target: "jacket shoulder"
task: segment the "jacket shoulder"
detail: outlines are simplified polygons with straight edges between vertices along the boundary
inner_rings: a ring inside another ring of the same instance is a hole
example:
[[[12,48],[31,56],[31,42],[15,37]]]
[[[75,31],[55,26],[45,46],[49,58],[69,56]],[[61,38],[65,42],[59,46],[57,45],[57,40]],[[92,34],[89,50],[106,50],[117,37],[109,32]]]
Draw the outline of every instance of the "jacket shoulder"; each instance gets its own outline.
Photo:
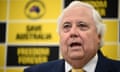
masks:
[[[56,68],[57,66],[61,66],[64,62],[64,60],[54,60],[56,61],[51,61],[49,62],[36,65],[34,65],[25,69],[24,68],[24,72],[49,72]]]
[[[100,52],[98,52],[98,61],[96,69],[96,72],[120,72],[120,67],[119,69],[120,65],[120,61],[111,59],[105,56]]]

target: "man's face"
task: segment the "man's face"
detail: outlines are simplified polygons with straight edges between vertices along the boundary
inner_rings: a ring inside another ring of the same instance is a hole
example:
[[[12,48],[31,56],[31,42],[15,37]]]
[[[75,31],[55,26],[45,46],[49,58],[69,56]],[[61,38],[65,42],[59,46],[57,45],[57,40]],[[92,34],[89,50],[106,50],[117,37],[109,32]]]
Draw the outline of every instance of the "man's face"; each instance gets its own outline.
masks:
[[[93,57],[96,53],[98,49],[98,46],[100,41],[100,37],[97,33],[97,31],[94,20],[93,21],[92,11],[90,9],[83,7],[74,7],[76,8],[72,8],[66,11],[62,19],[62,23],[61,21],[59,30],[60,40],[60,48],[62,52],[63,57],[66,59],[87,59]]]

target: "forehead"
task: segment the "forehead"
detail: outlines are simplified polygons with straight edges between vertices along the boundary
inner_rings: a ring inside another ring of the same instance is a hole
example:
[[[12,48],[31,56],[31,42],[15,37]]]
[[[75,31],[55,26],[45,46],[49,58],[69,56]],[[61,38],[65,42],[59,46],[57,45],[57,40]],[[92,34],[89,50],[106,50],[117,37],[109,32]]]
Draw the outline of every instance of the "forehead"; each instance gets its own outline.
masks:
[[[92,14],[93,16],[92,11],[90,8],[82,6],[78,6],[80,7],[72,7],[65,10],[63,16],[62,20],[67,19],[65,18],[69,19],[74,18],[80,18],[78,19],[82,18],[89,19],[93,19],[93,18]]]

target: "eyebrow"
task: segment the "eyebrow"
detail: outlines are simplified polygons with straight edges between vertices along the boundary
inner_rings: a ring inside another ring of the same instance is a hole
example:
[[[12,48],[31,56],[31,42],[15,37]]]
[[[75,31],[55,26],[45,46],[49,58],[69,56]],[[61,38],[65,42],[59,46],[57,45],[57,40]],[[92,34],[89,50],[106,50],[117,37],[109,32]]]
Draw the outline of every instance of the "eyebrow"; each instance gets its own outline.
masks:
[[[80,21],[76,23],[82,23],[86,24],[88,23],[84,21]]]
[[[62,24],[71,24],[71,22],[67,21],[66,21]]]

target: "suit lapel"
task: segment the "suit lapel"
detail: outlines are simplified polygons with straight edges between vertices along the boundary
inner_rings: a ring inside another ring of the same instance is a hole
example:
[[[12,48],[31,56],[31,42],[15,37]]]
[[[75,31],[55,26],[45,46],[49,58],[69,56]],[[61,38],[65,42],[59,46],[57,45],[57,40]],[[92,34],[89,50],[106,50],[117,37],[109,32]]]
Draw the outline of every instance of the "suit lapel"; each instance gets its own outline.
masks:
[[[52,72],[65,72],[65,61],[63,60],[59,60],[61,61],[57,61],[59,62],[56,64],[57,65],[52,68]]]
[[[110,67],[110,63],[108,61],[99,50],[98,52],[98,60],[97,65],[95,71],[96,72],[110,72],[111,71]]]

